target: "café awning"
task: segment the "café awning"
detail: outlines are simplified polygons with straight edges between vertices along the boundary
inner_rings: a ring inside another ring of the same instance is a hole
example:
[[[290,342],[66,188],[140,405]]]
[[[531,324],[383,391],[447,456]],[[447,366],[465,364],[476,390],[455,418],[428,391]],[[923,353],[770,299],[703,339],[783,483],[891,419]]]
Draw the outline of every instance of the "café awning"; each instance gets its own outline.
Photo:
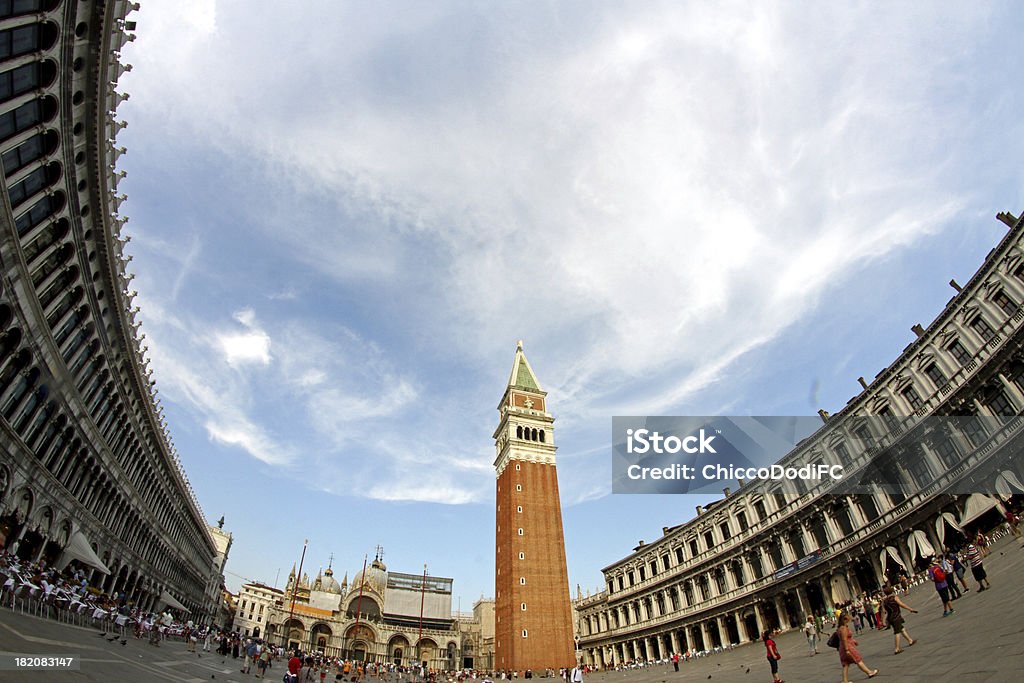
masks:
[[[996,499],[985,494],[975,493],[969,496],[964,506],[963,512],[959,521],[960,527],[965,527],[972,522],[986,513],[994,507],[998,507],[1002,513],[1002,506]]]
[[[81,530],[76,530],[72,536],[64,550],[58,565],[59,569],[63,570],[72,560],[76,560],[83,564],[87,565],[96,569],[102,573],[109,575],[111,572],[95,553],[92,548],[87,538]]]
[[[164,590],[160,596],[160,601],[172,608],[181,610],[185,612],[189,612],[188,608],[176,599],[168,591]]]

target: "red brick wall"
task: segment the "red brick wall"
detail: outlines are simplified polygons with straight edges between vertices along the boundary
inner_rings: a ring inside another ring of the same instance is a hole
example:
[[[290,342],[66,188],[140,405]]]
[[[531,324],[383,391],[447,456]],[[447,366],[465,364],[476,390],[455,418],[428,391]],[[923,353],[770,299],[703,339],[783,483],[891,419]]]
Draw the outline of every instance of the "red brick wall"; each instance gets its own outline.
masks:
[[[522,671],[530,669],[536,672],[573,665],[574,649],[571,610],[556,468],[552,465],[513,461],[509,463],[497,482],[496,546],[495,668]],[[520,577],[526,578],[526,584],[521,586]],[[524,560],[519,560],[519,552],[524,552]],[[516,491],[516,484],[522,485],[522,491]],[[524,629],[528,632],[527,638],[521,637]],[[523,536],[518,535],[518,528],[523,528]],[[527,609],[521,610],[521,603],[526,603]]]

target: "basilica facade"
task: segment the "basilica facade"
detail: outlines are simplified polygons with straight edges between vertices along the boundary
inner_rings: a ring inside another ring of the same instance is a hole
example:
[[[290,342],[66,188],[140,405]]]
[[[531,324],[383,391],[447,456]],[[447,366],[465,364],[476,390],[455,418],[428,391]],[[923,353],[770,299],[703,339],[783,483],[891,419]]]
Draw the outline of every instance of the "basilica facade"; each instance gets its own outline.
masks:
[[[349,581],[346,575],[339,584],[330,566],[311,579],[307,574],[298,575],[294,567],[279,598],[268,601],[263,629],[250,633],[286,647],[352,660],[404,666],[422,666],[435,670],[454,670],[473,666],[472,627],[452,612],[452,579],[432,576],[389,571],[379,555]],[[468,649],[470,662],[464,656]]]
[[[1004,212],[997,217],[1009,230],[966,284],[951,281],[955,294],[930,326],[913,325],[914,341],[870,382],[860,378],[862,390],[835,416],[821,411],[822,426],[782,459],[782,463],[810,462],[841,465],[874,488],[844,493],[832,480],[794,488],[763,481],[747,482],[697,513],[690,521],[663,529],[662,537],[641,545],[603,569],[604,590],[574,600],[580,647],[587,664],[611,666],[634,660],[655,660],[690,650],[705,650],[758,639],[763,629],[799,627],[807,616],[921,569],[931,554],[1001,522],[1004,503],[1024,491],[1024,459],[1018,456],[1024,433],[1024,242],[1024,220]],[[943,424],[941,438],[927,431],[939,420]]]

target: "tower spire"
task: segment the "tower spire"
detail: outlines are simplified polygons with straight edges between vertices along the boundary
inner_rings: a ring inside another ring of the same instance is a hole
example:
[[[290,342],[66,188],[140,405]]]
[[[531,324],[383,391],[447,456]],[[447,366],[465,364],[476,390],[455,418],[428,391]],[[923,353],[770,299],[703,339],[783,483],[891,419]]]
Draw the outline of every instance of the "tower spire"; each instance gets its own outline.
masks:
[[[543,393],[543,390],[524,352],[522,339],[517,342],[517,347],[513,365],[508,384],[509,388],[516,388]]]

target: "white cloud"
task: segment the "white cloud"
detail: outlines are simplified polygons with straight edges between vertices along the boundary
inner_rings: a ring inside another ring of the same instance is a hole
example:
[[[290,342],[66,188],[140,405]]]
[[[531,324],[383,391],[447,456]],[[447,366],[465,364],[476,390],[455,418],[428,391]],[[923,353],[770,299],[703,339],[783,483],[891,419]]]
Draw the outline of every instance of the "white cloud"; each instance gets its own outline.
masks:
[[[241,448],[255,458],[270,465],[286,465],[294,460],[294,453],[290,449],[276,442],[247,410],[248,392],[244,383],[222,371],[220,363],[211,363],[203,352],[204,338],[194,332],[189,322],[169,314],[161,306],[147,300],[144,305],[146,310],[157,314],[147,318],[146,329],[150,342],[150,354],[158,387],[162,394],[180,404],[189,412],[195,415],[213,441]]]
[[[473,72],[457,76],[424,50],[456,29],[448,9],[422,9],[403,19],[409,40],[404,50],[389,42],[396,28],[364,17],[347,27],[329,69],[298,75],[275,68],[284,17],[244,25],[218,35],[220,71],[240,78],[232,88],[199,78],[174,97],[204,102],[202,117],[213,111],[209,135],[256,150],[300,179],[341,197],[344,209],[376,218],[343,231],[297,220],[283,237],[302,258],[345,281],[357,270],[372,279],[395,278],[405,225],[442,247],[450,273],[439,296],[468,323],[451,336],[465,350],[487,348],[527,327],[550,337],[576,333],[558,352],[574,374],[555,381],[582,383],[591,395],[608,391],[591,372],[607,376],[608,363],[627,380],[674,367],[684,375],[713,355],[739,356],[753,335],[764,342],[815,306],[822,287],[869,258],[912,242],[955,215],[964,203],[934,182],[943,150],[926,150],[917,129],[955,129],[957,111],[940,115],[928,98],[949,65],[915,51],[929,36],[892,40],[918,22],[913,15],[891,10],[880,29],[877,12],[833,7],[808,12],[779,5],[741,13],[736,7],[658,6],[619,15],[612,11],[568,37],[548,28],[533,42],[520,43],[500,35],[506,28],[476,16],[481,31],[497,40]],[[316,110],[294,111],[291,93],[313,75],[323,81]],[[236,338],[238,361],[268,362],[259,338]],[[948,35],[967,30],[941,16],[918,30]],[[185,67],[207,73],[209,55],[189,54]],[[240,103],[256,98],[269,105],[240,115]],[[571,41],[561,52],[538,42],[556,37]],[[270,30],[276,35],[274,52],[259,50]],[[369,77],[385,68],[394,85]],[[304,35],[300,55],[319,41]],[[447,90],[442,102],[429,89],[436,86]],[[328,21],[309,30],[338,30]],[[507,316],[515,308],[529,308],[528,315]]]
[[[218,335],[218,343],[228,364],[235,367],[253,363],[261,365],[267,365],[271,362],[270,351],[270,338],[266,333],[259,331],[253,331],[247,333]]]
[[[229,332],[216,334],[216,343],[229,366],[236,368],[250,364],[266,366],[271,363],[271,337],[257,325],[255,313],[252,309],[243,309],[233,314],[235,319],[248,329],[244,332]]]
[[[964,211],[970,199],[950,173],[973,153],[956,145],[977,114],[947,92],[972,75],[947,45],[975,45],[987,19],[976,7],[941,6],[925,16],[902,6],[662,4],[602,6],[575,17],[571,8],[535,7],[520,14],[466,13],[464,5],[412,5],[396,15],[314,3],[304,16],[276,4],[254,14],[245,7],[210,3],[192,29],[177,26],[177,8],[155,5],[142,12],[129,104],[140,118],[249,162],[282,190],[257,199],[246,228],[343,286],[374,297],[375,317],[407,319],[407,329],[445,346],[432,361],[457,359],[469,368],[504,361],[512,341],[521,336],[548,361],[539,370],[562,418],[577,419],[593,413],[670,411],[724,377],[739,358],[801,321],[852,272],[943,228]],[[459,415],[440,411],[429,425],[411,417],[436,378],[423,377],[419,359],[379,350],[362,329],[313,333],[296,322],[275,320],[273,345],[251,309],[235,315],[244,330],[216,333],[215,346],[231,368],[275,365],[277,387],[296,400],[316,434],[340,453],[391,422],[463,443],[480,438]],[[410,468],[411,476],[366,494],[377,496],[472,498],[477,474],[471,466],[466,490],[449,481],[420,485],[428,460],[374,443],[366,447]],[[270,301],[304,299],[281,285]],[[243,443],[227,425],[216,432],[224,442]],[[253,420],[251,387],[238,402]],[[329,206],[322,216],[305,204],[310,196]],[[469,451],[452,463],[479,457]]]
[[[211,439],[220,443],[241,448],[257,459],[267,464],[274,465],[281,465],[289,462],[290,458],[285,454],[269,439],[260,433],[258,429],[253,430],[253,424],[243,419],[237,424],[222,424],[212,421],[206,422],[206,427]]]

